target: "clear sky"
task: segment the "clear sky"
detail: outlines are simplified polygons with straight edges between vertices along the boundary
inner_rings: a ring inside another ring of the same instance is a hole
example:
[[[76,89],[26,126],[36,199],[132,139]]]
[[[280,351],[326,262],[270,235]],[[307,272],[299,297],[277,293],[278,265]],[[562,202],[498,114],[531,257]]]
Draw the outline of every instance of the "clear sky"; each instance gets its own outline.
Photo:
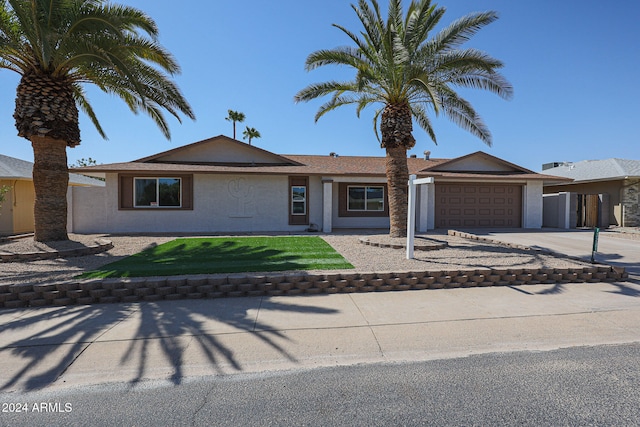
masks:
[[[167,141],[148,116],[131,114],[123,102],[87,86],[91,102],[110,140],[104,142],[86,116],[80,115],[82,145],[68,150],[69,164],[88,156],[102,163],[129,161],[221,134],[232,136],[232,124],[225,120],[228,108],[246,113],[246,121],[238,126],[238,140],[245,126],[255,127],[263,136],[252,144],[279,154],[327,154],[384,156],[372,128],[373,107],[365,111],[358,120],[352,107],[341,107],[314,123],[314,115],[323,100],[298,105],[292,100],[296,92],[311,83],[353,77],[347,69],[332,67],[306,72],[303,64],[309,52],[349,44],[348,38],[330,24],[337,23],[357,32],[361,28],[348,0],[324,0],[316,3],[304,0],[247,0],[240,2],[217,0],[121,0],[125,4],[142,9],[155,19],[160,29],[160,42],[176,56],[183,72],[175,78],[195,112],[197,120],[184,119],[182,124],[169,116],[172,139]],[[493,132],[493,147],[487,146],[443,117],[433,120],[439,145],[435,146],[423,130],[413,126],[417,144],[409,153],[419,155],[430,149],[432,157],[450,158],[481,150],[538,172],[544,162],[615,158],[640,159],[638,124],[640,120],[640,47],[640,0],[614,0],[607,2],[591,0],[441,0],[438,4],[448,9],[441,23],[446,24],[472,11],[496,10],[501,18],[481,31],[466,46],[482,49],[506,63],[503,72],[515,88],[515,98],[507,102],[486,91],[463,91]],[[30,142],[17,136],[12,116],[18,75],[6,70],[0,70],[0,154],[33,161]],[[386,0],[379,1],[386,11]]]

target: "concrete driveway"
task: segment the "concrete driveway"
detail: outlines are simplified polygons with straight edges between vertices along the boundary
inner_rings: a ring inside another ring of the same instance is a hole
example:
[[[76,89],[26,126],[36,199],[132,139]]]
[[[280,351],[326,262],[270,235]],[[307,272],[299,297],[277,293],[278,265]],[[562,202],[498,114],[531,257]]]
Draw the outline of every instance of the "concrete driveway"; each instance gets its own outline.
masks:
[[[469,229],[464,231],[499,242],[514,244],[550,251],[587,260],[591,259],[593,240],[594,234],[593,230],[566,230],[545,228],[540,230],[534,229],[501,230],[497,231],[477,229]],[[598,249],[594,261],[605,264],[625,267],[626,271],[636,279],[640,279],[640,239],[630,239],[618,237],[612,231],[600,230],[598,242]]]

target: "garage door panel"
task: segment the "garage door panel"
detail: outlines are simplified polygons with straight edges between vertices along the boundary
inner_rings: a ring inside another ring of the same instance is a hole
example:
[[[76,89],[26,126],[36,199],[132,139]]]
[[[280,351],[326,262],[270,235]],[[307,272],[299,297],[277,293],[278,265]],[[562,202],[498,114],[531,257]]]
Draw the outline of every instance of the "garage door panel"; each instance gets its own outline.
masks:
[[[505,184],[484,184],[480,185],[471,183],[445,184],[436,184],[436,198],[437,202],[435,223],[437,228],[462,227],[521,227],[522,203],[522,189],[521,185]]]

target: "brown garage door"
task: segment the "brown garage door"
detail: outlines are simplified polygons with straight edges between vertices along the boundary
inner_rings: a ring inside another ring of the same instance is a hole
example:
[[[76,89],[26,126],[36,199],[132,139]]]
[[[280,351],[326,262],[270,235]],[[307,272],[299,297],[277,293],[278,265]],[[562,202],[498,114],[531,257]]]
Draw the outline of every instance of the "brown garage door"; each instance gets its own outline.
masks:
[[[451,183],[444,183],[435,185],[436,194],[435,209],[435,223],[437,228],[464,227],[494,227],[517,228],[521,227],[522,203],[522,189],[521,185],[503,184]]]

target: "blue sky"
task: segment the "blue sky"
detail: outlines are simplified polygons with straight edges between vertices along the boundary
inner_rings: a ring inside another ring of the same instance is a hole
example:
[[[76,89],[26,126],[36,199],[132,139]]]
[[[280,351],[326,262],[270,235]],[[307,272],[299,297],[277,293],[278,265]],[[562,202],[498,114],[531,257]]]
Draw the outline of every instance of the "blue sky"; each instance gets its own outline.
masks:
[[[238,126],[238,140],[245,125],[259,129],[263,137],[253,141],[254,145],[281,154],[327,154],[384,156],[372,128],[373,107],[365,111],[358,120],[352,107],[343,107],[314,122],[314,115],[322,100],[298,105],[292,101],[296,92],[311,83],[334,79],[349,79],[353,75],[346,69],[332,67],[306,72],[303,64],[309,52],[348,44],[348,38],[330,24],[337,23],[355,31],[361,29],[348,0],[325,0],[319,3],[294,0],[232,2],[219,0],[188,0],[182,8],[179,1],[127,0],[118,2],[142,9],[155,19],[160,29],[160,42],[174,54],[183,70],[176,80],[198,117],[195,122],[185,118],[182,124],[169,116],[172,140],[166,140],[149,117],[131,114],[123,102],[88,86],[89,97],[110,140],[104,142],[86,116],[80,115],[82,144],[68,151],[69,164],[89,156],[101,163],[128,161],[218,135],[232,135],[232,124],[225,120],[228,108],[246,113],[246,121]],[[501,18],[478,33],[466,46],[482,49],[506,63],[503,72],[516,89],[514,99],[506,102],[489,92],[463,91],[484,119],[493,134],[492,148],[441,117],[433,121],[439,145],[434,145],[423,130],[413,126],[417,144],[409,153],[419,155],[430,149],[432,157],[450,158],[481,150],[538,172],[544,162],[613,158],[640,159],[640,148],[637,125],[640,120],[640,85],[637,77],[640,66],[640,53],[637,44],[640,39],[640,2],[633,0],[596,1],[592,0],[543,0],[534,2],[517,0],[443,0],[437,3],[448,10],[441,23],[446,24],[470,12],[496,10]],[[32,161],[31,143],[17,136],[12,116],[18,75],[4,69],[0,73],[0,153]]]

